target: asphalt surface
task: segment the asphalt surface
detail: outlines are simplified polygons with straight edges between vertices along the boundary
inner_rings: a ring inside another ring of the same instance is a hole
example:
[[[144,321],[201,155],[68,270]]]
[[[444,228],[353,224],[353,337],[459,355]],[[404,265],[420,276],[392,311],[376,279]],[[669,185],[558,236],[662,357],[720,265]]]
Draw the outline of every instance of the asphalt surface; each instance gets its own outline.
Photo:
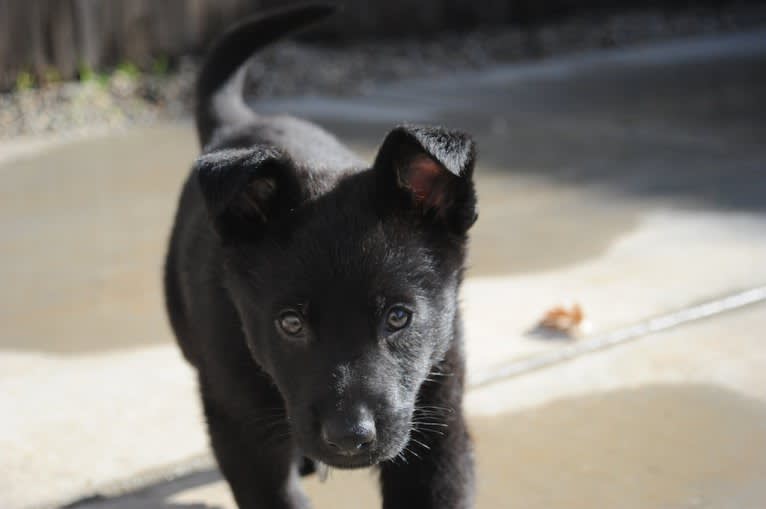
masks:
[[[369,158],[390,126],[405,121],[439,122],[472,131],[481,147],[477,178],[482,213],[472,237],[471,264],[463,296],[472,382],[510,363],[530,362],[592,338],[766,284],[766,33],[760,32],[586,55],[429,80],[382,85],[366,96],[344,99],[311,97],[258,104],[262,112],[286,111],[318,120]],[[175,350],[163,314],[159,283],[161,260],[179,186],[196,151],[189,125],[155,127],[24,151],[0,161],[2,227],[0,281],[0,408],[13,408],[0,423],[0,507],[52,506],[97,493],[130,493],[80,504],[89,508],[229,508],[230,496],[209,463],[191,374]],[[755,304],[657,333],[640,335],[618,348],[587,353],[543,370],[522,370],[509,379],[472,389],[467,396],[479,467],[479,507],[764,507],[766,500],[766,356],[762,347],[766,318],[764,304]],[[334,472],[327,485],[310,479],[306,486],[317,507],[368,507],[375,499],[373,474]],[[567,298],[580,302],[593,329],[580,340],[547,340],[528,333],[547,309]],[[201,467],[173,482],[151,482]]]

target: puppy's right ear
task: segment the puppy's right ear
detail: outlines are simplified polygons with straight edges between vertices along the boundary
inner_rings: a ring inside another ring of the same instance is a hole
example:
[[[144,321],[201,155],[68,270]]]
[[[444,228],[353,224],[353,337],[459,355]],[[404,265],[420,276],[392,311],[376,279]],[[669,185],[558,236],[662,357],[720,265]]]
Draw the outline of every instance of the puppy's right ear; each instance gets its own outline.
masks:
[[[195,163],[194,170],[214,229],[225,242],[248,238],[258,233],[267,222],[295,208],[301,199],[301,189],[295,173],[294,163],[280,152],[272,148],[255,146],[247,149],[226,149],[202,155]]]

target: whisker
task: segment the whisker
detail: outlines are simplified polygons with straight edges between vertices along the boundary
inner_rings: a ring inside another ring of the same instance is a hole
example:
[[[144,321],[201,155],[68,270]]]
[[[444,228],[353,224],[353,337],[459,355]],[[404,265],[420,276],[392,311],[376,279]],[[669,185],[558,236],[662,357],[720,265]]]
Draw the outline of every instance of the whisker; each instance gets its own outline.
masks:
[[[423,447],[427,450],[428,450],[432,449],[426,444],[412,437],[410,437],[410,441],[411,441]]]
[[[404,449],[405,451],[410,453],[417,457],[418,459],[422,459],[416,452],[408,447],[405,447]]]
[[[434,405],[419,405],[415,408],[421,410],[426,410],[443,411],[452,413],[455,410],[451,407],[447,407]]]
[[[422,421],[417,419],[413,419],[412,422],[417,424],[432,425],[444,427],[448,427],[448,424],[442,422],[432,421]]]
[[[431,428],[427,428],[423,429],[416,427],[411,428],[411,432],[416,432],[420,434],[422,436],[427,436],[430,434],[435,434],[441,436],[445,436],[445,434],[442,430]]]
[[[445,436],[445,433],[435,429],[421,429],[413,428],[411,431],[418,434],[423,437],[431,436],[433,435],[437,435],[443,437]]]
[[[427,426],[421,426],[416,425],[412,426],[412,431],[417,431],[423,433],[438,433],[443,435],[446,430],[439,427]]]

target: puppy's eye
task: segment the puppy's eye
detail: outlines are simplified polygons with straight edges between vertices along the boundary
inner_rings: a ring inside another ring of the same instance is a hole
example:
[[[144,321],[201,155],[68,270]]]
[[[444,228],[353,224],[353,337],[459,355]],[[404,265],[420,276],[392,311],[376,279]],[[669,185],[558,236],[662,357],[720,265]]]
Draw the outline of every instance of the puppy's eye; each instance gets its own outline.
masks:
[[[280,329],[286,334],[292,336],[298,336],[303,332],[304,328],[303,321],[299,314],[294,311],[285,311],[278,317],[277,323]]]
[[[395,306],[390,308],[386,317],[386,326],[391,331],[396,331],[402,329],[408,325],[410,321],[412,313],[407,309],[401,306]]]

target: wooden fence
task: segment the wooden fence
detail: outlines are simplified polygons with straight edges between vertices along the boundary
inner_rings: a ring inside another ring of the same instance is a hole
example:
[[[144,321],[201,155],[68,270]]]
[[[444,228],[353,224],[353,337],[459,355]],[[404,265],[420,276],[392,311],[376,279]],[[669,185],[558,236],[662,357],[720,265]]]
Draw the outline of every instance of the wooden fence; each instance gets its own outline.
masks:
[[[206,43],[227,25],[247,13],[293,2],[276,0],[0,0],[0,90],[11,89],[20,71],[42,77],[52,69],[63,79],[75,77],[81,68],[102,69],[126,61],[145,68],[156,58],[171,59],[182,54],[199,53]],[[640,4],[691,4],[693,0],[648,1],[634,0],[332,0],[343,7],[342,13],[313,33],[327,39],[345,39],[372,36],[416,36],[446,29],[465,29],[480,25],[499,24],[511,21],[523,23],[557,16],[582,8],[620,8]],[[730,0],[709,0],[705,3],[723,4]]]
[[[169,57],[196,51],[225,24],[252,9],[253,1],[235,0],[0,0],[0,87],[8,88],[20,71],[28,71],[40,77],[53,68],[63,78],[73,78],[81,67],[100,69],[126,60],[144,66],[158,56]]]

